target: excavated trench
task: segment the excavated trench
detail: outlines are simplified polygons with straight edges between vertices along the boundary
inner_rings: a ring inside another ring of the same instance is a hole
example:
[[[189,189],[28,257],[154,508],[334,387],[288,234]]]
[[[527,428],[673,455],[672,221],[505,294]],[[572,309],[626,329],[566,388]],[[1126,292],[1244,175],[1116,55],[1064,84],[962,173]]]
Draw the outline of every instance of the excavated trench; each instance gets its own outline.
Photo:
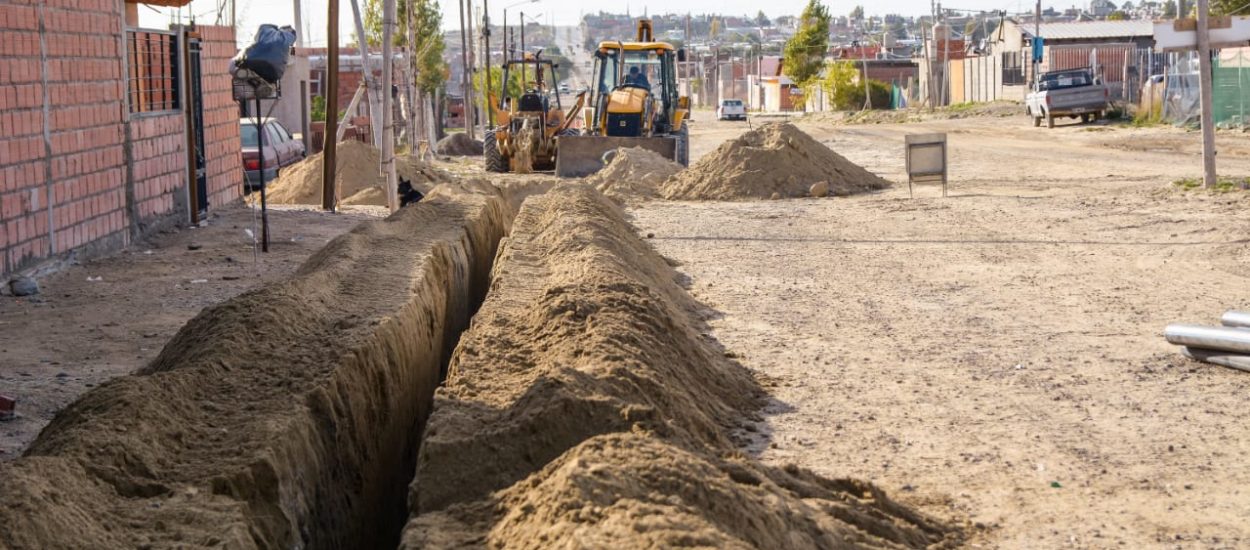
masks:
[[[148,367],[85,394],[55,418],[21,459],[0,465],[0,548],[173,547],[282,548],[602,547],[941,547],[959,543],[958,532],[891,501],[870,483],[820,478],[799,468],[767,468],[739,454],[729,434],[749,423],[764,394],[750,374],[706,338],[696,303],[679,287],[675,270],[635,234],[616,205],[586,186],[527,182],[501,190],[480,181],[437,188],[427,199],[382,221],[366,223],[327,245],[291,277],[207,309],[185,326]]]
[[[383,221],[366,223],[329,243],[289,279],[244,294],[206,310],[185,325],[149,366],[90,391],[56,417],[22,458],[0,466],[0,548],[104,547],[395,548],[407,516],[406,495],[425,418],[453,348],[487,291],[497,247],[510,228],[519,198],[481,189],[444,191]]]

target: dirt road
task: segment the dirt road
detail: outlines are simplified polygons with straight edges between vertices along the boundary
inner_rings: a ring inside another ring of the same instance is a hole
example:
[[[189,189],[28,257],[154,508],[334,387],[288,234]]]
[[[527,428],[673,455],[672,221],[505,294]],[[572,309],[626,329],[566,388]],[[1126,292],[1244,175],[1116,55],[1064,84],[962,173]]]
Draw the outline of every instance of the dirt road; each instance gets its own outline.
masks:
[[[1075,125],[1046,131],[1015,117],[869,126],[801,126],[841,154],[900,184],[882,193],[851,198],[731,203],[651,203],[633,210],[639,230],[691,277],[694,296],[718,311],[714,336],[772,385],[773,399],[756,440],[747,450],[770,464],[798,463],[825,475],[862,477],[929,513],[977,525],[973,543],[991,547],[1239,547],[1250,543],[1250,474],[1242,466],[1250,434],[1244,410],[1250,375],[1186,361],[1159,336],[1169,321],[1212,322],[1227,308],[1250,308],[1250,193],[1181,193],[1170,182],[1199,174],[1197,134],[1169,128],[1139,129]],[[935,187],[923,187],[908,201],[901,154],[904,133],[947,131],[952,149],[951,197],[943,200]],[[1250,174],[1250,140],[1239,134],[1220,134],[1221,168],[1228,174]],[[698,118],[691,152],[698,156],[746,127]]]
[[[57,412],[93,386],[146,365],[184,323],[203,308],[289,274],[329,240],[371,216],[367,207],[350,213],[331,215],[309,210],[275,209],[271,212],[271,253],[254,256],[249,231],[253,226],[252,210],[238,204],[215,213],[203,228],[170,230],[112,256],[70,267],[40,280],[42,294],[31,298],[0,297],[0,329],[4,336],[0,351],[0,392],[18,398],[19,419],[0,424],[0,460],[14,459]]]

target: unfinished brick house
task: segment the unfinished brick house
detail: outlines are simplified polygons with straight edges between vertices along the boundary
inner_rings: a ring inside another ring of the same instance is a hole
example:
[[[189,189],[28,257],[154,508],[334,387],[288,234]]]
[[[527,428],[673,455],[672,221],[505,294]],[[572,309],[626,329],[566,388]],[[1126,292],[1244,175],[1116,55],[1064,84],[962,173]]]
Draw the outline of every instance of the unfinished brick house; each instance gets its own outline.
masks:
[[[232,97],[228,61],[237,51],[232,27],[197,26],[162,30],[137,28],[137,4],[115,0],[0,0],[0,281],[51,259],[97,254],[121,248],[155,226],[174,221],[195,223],[211,208],[227,204],[243,194],[237,107]],[[190,0],[162,0],[159,5],[184,5]]]

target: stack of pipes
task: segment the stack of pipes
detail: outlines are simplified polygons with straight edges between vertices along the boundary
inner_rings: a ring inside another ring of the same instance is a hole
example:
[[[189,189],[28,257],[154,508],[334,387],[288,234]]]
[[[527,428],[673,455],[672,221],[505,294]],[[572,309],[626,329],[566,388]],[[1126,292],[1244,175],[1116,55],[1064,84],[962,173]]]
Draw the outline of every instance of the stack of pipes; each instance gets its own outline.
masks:
[[[1170,343],[1183,346],[1182,352],[1185,356],[1195,360],[1240,370],[1250,372],[1250,311],[1229,311],[1221,317],[1221,327],[1185,324],[1172,324],[1167,326],[1164,333],[1166,340]]]

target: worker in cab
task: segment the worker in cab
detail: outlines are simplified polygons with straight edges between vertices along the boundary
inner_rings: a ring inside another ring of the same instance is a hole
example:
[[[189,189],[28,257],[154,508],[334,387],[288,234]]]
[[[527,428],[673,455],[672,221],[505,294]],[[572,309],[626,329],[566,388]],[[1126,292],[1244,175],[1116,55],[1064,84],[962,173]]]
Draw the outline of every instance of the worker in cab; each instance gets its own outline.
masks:
[[[635,86],[647,89],[650,89],[649,81],[645,73],[637,66],[631,66],[629,72],[625,79],[625,84],[628,85]]]

